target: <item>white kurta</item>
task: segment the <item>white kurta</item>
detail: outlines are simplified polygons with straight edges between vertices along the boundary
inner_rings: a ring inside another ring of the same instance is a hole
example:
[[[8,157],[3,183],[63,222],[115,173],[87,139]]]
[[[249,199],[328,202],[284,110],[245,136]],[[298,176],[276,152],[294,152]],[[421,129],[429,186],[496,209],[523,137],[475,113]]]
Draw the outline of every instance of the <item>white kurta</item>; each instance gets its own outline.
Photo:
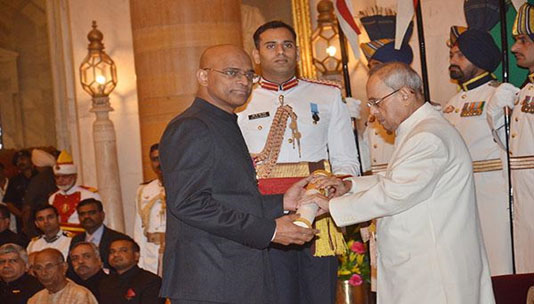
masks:
[[[519,273],[529,273],[534,272],[534,188],[533,184],[534,178],[534,135],[534,113],[529,112],[529,108],[534,109],[534,84],[530,83],[521,89],[511,116],[510,135],[510,140],[509,145],[512,158],[519,157],[530,157],[530,161],[523,169],[511,170],[511,177],[513,189],[514,203],[514,214],[513,219],[516,271]],[[494,130],[499,130],[499,141],[505,143],[503,128],[503,110],[504,105],[496,102],[488,109],[489,120],[492,125]]]
[[[166,227],[166,214],[162,204],[162,198],[164,194],[164,189],[158,178],[145,185],[141,185],[138,189],[135,207],[136,205],[136,213],[134,227],[134,240],[140,245],[140,258],[138,264],[138,266],[155,274],[158,274],[159,256],[160,245],[152,242],[148,242],[140,215],[142,210],[150,203],[153,202],[153,204],[149,211],[148,221],[146,229],[146,233],[165,233]]]
[[[512,255],[508,200],[507,170],[500,170],[474,173],[477,202],[483,234],[492,275],[512,274]],[[501,164],[505,156],[504,152],[493,139],[492,132],[487,120],[487,105],[495,91],[496,82],[490,81],[475,88],[465,91],[461,91],[452,97],[444,108],[444,116],[459,132],[464,140],[473,161],[499,160]],[[472,105],[473,107],[483,105],[480,111],[468,110]]]
[[[492,304],[494,300],[488,264],[481,233],[476,204],[471,158],[460,135],[430,104],[424,104],[400,125],[396,133],[395,149],[385,174],[353,178],[353,188],[350,194],[330,200],[330,213],[339,227],[379,218],[377,227],[378,249],[378,303],[412,304],[419,303]]]
[[[308,162],[314,162],[322,160],[330,160],[334,173],[343,174],[359,175],[359,164],[357,158],[357,151],[350,118],[346,104],[342,102],[340,90],[333,86],[315,83],[305,80],[299,79],[298,85],[286,90],[271,90],[263,88],[257,85],[254,89],[249,102],[237,113],[239,124],[250,153],[259,153],[265,145],[274,116],[279,105],[279,96],[284,96],[284,103],[290,105],[297,116],[298,131],[302,134],[300,141],[301,147],[300,156],[297,143],[293,143],[291,129],[287,126],[277,163]],[[312,110],[317,107],[319,120],[314,123]]]

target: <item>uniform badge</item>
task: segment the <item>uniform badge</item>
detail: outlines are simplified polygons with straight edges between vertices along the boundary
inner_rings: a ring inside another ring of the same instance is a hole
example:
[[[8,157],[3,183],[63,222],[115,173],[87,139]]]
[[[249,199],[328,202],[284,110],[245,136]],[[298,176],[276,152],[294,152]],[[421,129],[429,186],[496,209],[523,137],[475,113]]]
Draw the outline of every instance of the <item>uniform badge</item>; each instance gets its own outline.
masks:
[[[311,113],[312,114],[313,124],[317,124],[320,119],[319,114],[319,112],[318,105],[314,103],[310,103]]]
[[[454,111],[455,107],[452,105],[447,105],[443,111],[444,113],[449,114],[447,113],[452,113]]]
[[[464,103],[460,116],[463,117],[478,116],[482,115],[485,104],[485,101],[480,101],[478,102],[472,102]]]
[[[534,112],[534,100],[533,96],[525,96],[524,100],[521,103],[521,111],[525,113],[528,113],[533,114]]]
[[[248,115],[248,119],[250,120],[253,120],[261,118],[269,117],[270,115],[270,114],[267,110],[267,112],[256,113]]]

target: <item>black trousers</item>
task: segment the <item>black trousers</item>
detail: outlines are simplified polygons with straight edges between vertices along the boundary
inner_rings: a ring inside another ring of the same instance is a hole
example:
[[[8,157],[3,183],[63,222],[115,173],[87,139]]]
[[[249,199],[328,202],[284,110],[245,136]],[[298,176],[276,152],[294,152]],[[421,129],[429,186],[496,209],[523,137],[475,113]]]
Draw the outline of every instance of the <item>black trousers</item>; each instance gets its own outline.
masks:
[[[272,245],[269,249],[269,254],[275,279],[275,284],[277,292],[278,304],[335,304],[337,281],[337,274],[338,262],[337,257],[333,256],[325,257],[314,257],[310,249],[312,241],[302,246],[284,246]]]

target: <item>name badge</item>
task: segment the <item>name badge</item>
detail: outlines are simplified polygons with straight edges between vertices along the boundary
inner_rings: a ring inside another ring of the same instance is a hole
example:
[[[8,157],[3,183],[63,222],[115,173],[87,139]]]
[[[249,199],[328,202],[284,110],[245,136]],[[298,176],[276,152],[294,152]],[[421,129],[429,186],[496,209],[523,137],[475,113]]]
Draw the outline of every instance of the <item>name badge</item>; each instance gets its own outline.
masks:
[[[268,112],[262,112],[260,113],[256,113],[248,115],[248,118],[249,120],[253,120],[261,118],[269,117],[270,115],[270,113]]]

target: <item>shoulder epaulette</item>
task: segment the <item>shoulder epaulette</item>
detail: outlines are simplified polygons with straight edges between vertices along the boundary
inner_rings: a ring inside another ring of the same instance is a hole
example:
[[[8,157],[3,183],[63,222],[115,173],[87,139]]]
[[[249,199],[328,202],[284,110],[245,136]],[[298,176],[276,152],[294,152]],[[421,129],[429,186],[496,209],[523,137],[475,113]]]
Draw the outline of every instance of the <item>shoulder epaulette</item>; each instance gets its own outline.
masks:
[[[140,183],[140,185],[146,185],[150,183],[156,179],[151,179],[151,180]]]
[[[75,234],[69,231],[63,231],[63,232],[62,234],[67,237],[70,237],[71,238],[75,236]]]
[[[323,80],[314,79],[304,78],[299,78],[299,80],[300,80],[312,83],[324,85],[339,88],[337,89],[342,89],[342,86],[338,83],[333,81]]]
[[[94,193],[98,192],[98,190],[96,188],[82,185],[80,185],[80,188],[82,188],[86,190],[90,191]]]
[[[492,87],[496,87],[500,86],[501,82],[497,80],[492,80],[487,84]]]

